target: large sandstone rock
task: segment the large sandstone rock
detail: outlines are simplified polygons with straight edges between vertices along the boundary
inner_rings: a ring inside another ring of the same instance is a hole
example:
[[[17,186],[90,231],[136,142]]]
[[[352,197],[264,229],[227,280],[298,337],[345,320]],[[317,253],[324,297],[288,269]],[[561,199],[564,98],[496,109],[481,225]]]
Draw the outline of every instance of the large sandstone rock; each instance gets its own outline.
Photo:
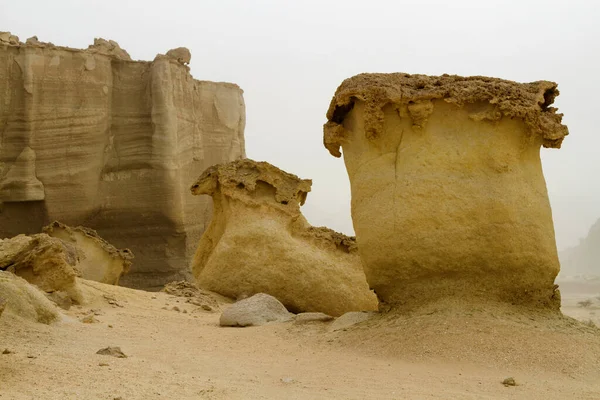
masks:
[[[67,226],[57,221],[55,221],[43,229],[44,233],[62,240],[73,245],[77,252],[79,262],[78,267],[82,278],[108,284],[118,285],[120,277],[127,273],[131,265],[131,261],[134,257],[132,253],[129,249],[117,249],[98,235],[96,231],[81,226],[73,228]]]
[[[48,324],[58,320],[60,315],[55,305],[49,300],[44,295],[40,290],[23,279],[10,272],[0,271],[0,292],[5,301],[3,313],[0,310],[0,314],[10,314],[30,321]]]
[[[416,303],[447,296],[490,298],[513,303],[533,304],[558,308],[554,280],[559,270],[551,211],[540,161],[540,146],[559,148],[568,131],[551,105],[558,92],[556,83],[544,81],[525,84],[485,77],[431,76],[397,74],[362,74],[344,81],[336,92],[327,114],[328,121],[324,128],[324,144],[334,156],[339,157],[341,145],[351,186],[353,222],[368,282],[380,298],[389,303]]]
[[[377,309],[377,301],[373,293],[368,288],[354,239],[325,228],[312,227],[301,214],[300,205],[304,203],[311,186],[311,180],[302,180],[269,164],[246,159],[212,167],[206,170],[192,187],[192,193],[198,195],[207,194],[213,197],[214,213],[210,225],[200,241],[193,263],[193,272],[200,286],[229,297],[237,297],[262,292],[274,296],[293,312],[318,311],[333,315],[340,315],[348,311]]]
[[[0,240],[0,269],[11,272],[25,279],[30,283],[35,285],[45,292],[63,291],[67,293],[71,299],[81,303],[82,296],[77,284],[76,278],[80,275],[77,251],[75,247],[57,238],[50,237],[44,233],[31,236],[19,235],[13,238]]]
[[[182,48],[151,62],[135,61],[115,42],[98,38],[87,50],[59,47],[31,38],[26,45],[11,34],[0,33],[0,130],[0,204],[0,238],[40,232],[43,226],[55,219],[72,226],[81,225],[97,230],[101,236],[116,246],[130,248],[137,256],[130,273],[120,282],[125,285],[147,288],[159,288],[165,283],[187,277],[191,258],[211,215],[210,198],[189,196],[188,184],[211,165],[245,157],[244,142],[245,108],[241,89],[237,85],[194,80],[184,63],[190,59]]]

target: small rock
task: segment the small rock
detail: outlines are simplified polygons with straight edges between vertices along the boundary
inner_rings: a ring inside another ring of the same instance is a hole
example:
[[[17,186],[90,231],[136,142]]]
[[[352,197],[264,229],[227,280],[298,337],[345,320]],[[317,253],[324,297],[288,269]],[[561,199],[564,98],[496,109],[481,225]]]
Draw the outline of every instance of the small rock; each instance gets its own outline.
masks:
[[[180,312],[180,311],[179,307],[175,306],[171,308],[173,309],[171,310],[175,311]]]
[[[31,355],[27,355],[27,358],[32,359],[38,358],[35,356]]]
[[[331,316],[323,313],[317,312],[308,312],[302,313],[296,315],[295,323],[321,322],[326,322],[335,319]]]
[[[344,330],[352,326],[367,320],[375,313],[371,312],[349,312],[344,314],[338,318],[331,324],[330,329],[331,331],[335,331]]]
[[[109,328],[113,328],[113,325],[109,324],[108,327]]]
[[[12,354],[13,352],[8,349],[4,349],[2,353],[2,354],[6,355],[7,354]]]
[[[204,304],[203,305],[202,303],[201,308],[207,311],[213,311],[213,309],[210,305]]]
[[[121,351],[120,347],[113,347],[109,346],[109,347],[101,349],[96,352],[96,354],[111,356],[118,358],[127,358],[127,356]]]
[[[260,293],[253,296],[235,303],[229,307],[221,314],[220,321],[220,326],[238,326],[242,327],[249,326],[256,326],[263,325],[270,322],[284,322],[292,320],[293,316],[285,307],[282,303],[272,296],[262,293]]]
[[[98,323],[99,321],[99,320],[95,318],[93,314],[89,314],[81,319],[81,322],[89,324],[94,323]]]
[[[185,313],[188,313],[187,309],[185,309],[181,312]]]
[[[102,367],[109,366],[109,365],[108,363],[100,362],[98,365]]]
[[[281,382],[287,384],[295,382],[295,379],[294,379],[290,377],[285,377],[287,378],[283,378],[282,377]]]
[[[124,307],[123,305],[118,302],[114,296],[106,294],[104,294],[103,297],[107,300],[108,304],[112,305],[116,307]]]
[[[514,378],[512,377],[506,377],[502,382],[502,383],[505,387],[512,386],[516,386],[516,382]]]

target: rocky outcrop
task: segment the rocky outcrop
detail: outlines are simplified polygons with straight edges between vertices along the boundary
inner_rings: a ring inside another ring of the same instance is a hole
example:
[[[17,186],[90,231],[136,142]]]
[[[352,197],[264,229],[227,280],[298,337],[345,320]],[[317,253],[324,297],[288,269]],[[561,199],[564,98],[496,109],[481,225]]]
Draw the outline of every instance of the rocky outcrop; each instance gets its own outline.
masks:
[[[118,285],[120,277],[128,272],[134,257],[132,253],[129,249],[117,249],[98,235],[96,231],[81,226],[73,228],[67,226],[55,220],[53,223],[45,227],[43,231],[50,236],[58,238],[67,243],[72,244],[76,251],[79,260],[78,269],[82,278],[108,284]]]
[[[55,219],[71,226],[83,225],[93,229],[115,246],[130,248],[136,255],[136,261],[121,284],[143,288],[159,288],[165,283],[187,277],[191,258],[211,215],[211,199],[189,196],[188,185],[209,166],[245,157],[244,142],[245,108],[241,89],[235,84],[193,80],[186,65],[191,56],[185,49],[174,49],[150,62],[135,61],[114,41],[98,39],[88,49],[82,50],[60,47],[31,38],[25,44],[9,33],[0,33],[0,179],[0,237],[11,237],[21,233],[33,234]]]
[[[352,310],[376,310],[377,304],[375,296],[368,288],[354,239],[325,228],[311,227],[299,211],[311,187],[311,181],[300,179],[269,164],[246,159],[211,167],[204,172],[192,188],[192,193],[196,195],[206,194],[212,196],[214,204],[214,213],[210,225],[200,241],[192,266],[194,275],[201,287],[234,298],[262,292],[274,296],[293,312],[317,311],[336,316]]]
[[[19,235],[10,239],[0,240],[0,270],[11,272],[25,279],[30,283],[35,285],[42,290],[49,293],[59,291],[66,292],[73,301],[81,302],[82,298],[76,279],[79,275],[77,251],[75,247],[59,239],[50,237],[44,233],[31,236]]]
[[[560,278],[573,277],[597,278],[600,277],[600,218],[590,229],[588,234],[578,245],[563,251],[559,254],[561,265],[561,269]]]
[[[368,282],[382,300],[391,304],[416,304],[445,297],[487,299],[554,308],[560,307],[554,281],[559,269],[551,211],[539,156],[541,146],[559,148],[568,131],[552,104],[558,92],[556,83],[543,81],[524,84],[486,77],[430,76],[397,73],[393,74],[362,74],[346,80],[338,88],[329,108],[324,129],[324,144],[333,156],[339,157],[341,145],[351,186],[353,222]]]
[[[4,308],[3,317],[10,315],[34,322],[49,324],[58,320],[60,315],[55,305],[48,300],[40,290],[23,279],[10,272],[0,271],[0,292],[5,300]]]

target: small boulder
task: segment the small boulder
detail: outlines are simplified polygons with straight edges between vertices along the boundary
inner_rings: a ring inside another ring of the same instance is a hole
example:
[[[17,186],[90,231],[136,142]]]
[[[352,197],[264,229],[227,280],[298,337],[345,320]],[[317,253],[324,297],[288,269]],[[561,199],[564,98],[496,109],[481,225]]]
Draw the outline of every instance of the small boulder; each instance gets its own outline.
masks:
[[[293,319],[293,315],[285,308],[281,302],[272,296],[262,293],[260,293],[240,301],[232,305],[223,312],[220,318],[220,326],[238,326],[242,327],[249,326],[257,326],[266,324],[270,322],[285,322]]]

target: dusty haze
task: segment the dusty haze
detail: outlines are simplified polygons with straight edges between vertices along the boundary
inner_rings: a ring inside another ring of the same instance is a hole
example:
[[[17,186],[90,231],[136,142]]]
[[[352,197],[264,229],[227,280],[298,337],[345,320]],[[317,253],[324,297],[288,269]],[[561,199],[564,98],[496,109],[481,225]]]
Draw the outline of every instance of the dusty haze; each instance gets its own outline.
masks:
[[[600,92],[600,82],[594,77],[600,67],[597,21],[600,14],[593,1],[505,1],[501,4],[476,1],[370,1],[305,1],[299,2],[223,0],[216,2],[171,1],[157,3],[137,0],[92,2],[31,0],[27,2],[0,2],[0,30],[10,31],[22,40],[37,34],[40,40],[85,49],[97,36],[115,40],[136,59],[152,60],[157,52],[185,45],[192,51],[191,71],[196,79],[235,82],[243,88],[247,109],[246,143],[248,156],[257,160],[265,160],[301,177],[313,179],[313,190],[303,212],[313,225],[325,225],[346,233],[353,233],[350,215],[350,189],[343,163],[332,158],[321,144],[325,110],[337,86],[343,79],[361,72],[400,72],[431,74],[487,75],[523,82],[545,79],[558,82],[561,94],[556,103],[570,132],[561,150],[542,149],[542,160],[552,207],[559,250],[577,244],[600,215],[600,161],[595,155],[600,140],[595,131],[595,94]]]

